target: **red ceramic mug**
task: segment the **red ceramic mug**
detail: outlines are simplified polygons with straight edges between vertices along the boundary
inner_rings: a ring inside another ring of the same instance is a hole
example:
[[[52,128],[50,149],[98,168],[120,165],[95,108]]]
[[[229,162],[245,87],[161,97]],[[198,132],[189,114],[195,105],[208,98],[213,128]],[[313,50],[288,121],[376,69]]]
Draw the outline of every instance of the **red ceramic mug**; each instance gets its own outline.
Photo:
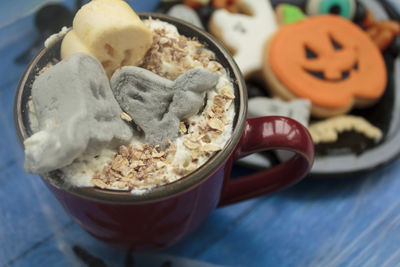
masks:
[[[314,147],[308,131],[299,123],[289,118],[281,117],[265,117],[246,119],[247,109],[247,93],[243,77],[231,56],[222,45],[207,33],[187,23],[164,15],[140,13],[142,19],[151,16],[175,25],[181,34],[190,37],[195,37],[209,49],[215,52],[216,58],[227,70],[234,84],[236,98],[235,102],[236,112],[232,136],[223,150],[214,155],[209,161],[194,172],[175,182],[155,188],[145,195],[140,196],[125,192],[92,188],[80,188],[64,186],[56,171],[50,175],[41,175],[44,182],[74,221],[92,235],[104,241],[134,250],[165,248],[174,244],[192,232],[204,222],[212,210],[219,206],[278,191],[297,182],[307,174],[312,166],[314,155]],[[31,84],[38,71],[54,58],[60,58],[61,37],[51,45],[40,52],[28,67],[20,81],[16,94],[14,109],[16,132],[21,142],[33,133],[29,126],[26,106],[31,93]],[[230,174],[233,162],[239,158],[255,152],[273,149],[283,149],[296,152],[291,159],[271,169],[248,176],[230,180]]]

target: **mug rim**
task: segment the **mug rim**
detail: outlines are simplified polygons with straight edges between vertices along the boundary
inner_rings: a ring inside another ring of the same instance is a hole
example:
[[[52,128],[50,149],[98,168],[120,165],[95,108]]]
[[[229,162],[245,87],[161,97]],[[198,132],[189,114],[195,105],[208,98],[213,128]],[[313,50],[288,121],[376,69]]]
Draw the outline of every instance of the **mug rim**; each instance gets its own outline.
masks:
[[[236,80],[231,80],[238,93],[239,101],[236,101],[235,111],[236,122],[233,126],[231,136],[225,145],[223,149],[219,151],[193,172],[180,178],[176,181],[152,188],[141,195],[133,194],[129,191],[125,190],[102,189],[94,187],[61,186],[57,184],[47,175],[40,174],[40,177],[48,184],[58,189],[69,193],[76,196],[97,202],[103,202],[115,204],[136,204],[159,201],[186,192],[202,183],[212,176],[215,171],[227,161],[239,142],[244,128],[247,112],[247,94],[245,82],[240,70],[232,56],[224,46],[209,33],[187,22],[164,14],[147,12],[136,12],[141,19],[159,19],[177,27],[179,33],[181,34],[182,27],[194,33],[194,37],[199,35],[207,41],[206,44],[211,44],[216,47],[229,64],[222,67],[234,73],[226,73]],[[48,47],[44,47],[33,59],[29,64],[20,79],[15,96],[14,103],[14,121],[16,133],[22,148],[24,147],[23,142],[29,136],[23,121],[22,98],[25,86],[28,81],[28,77],[35,67],[38,62],[55,43],[60,42],[64,35],[62,35],[52,42]]]

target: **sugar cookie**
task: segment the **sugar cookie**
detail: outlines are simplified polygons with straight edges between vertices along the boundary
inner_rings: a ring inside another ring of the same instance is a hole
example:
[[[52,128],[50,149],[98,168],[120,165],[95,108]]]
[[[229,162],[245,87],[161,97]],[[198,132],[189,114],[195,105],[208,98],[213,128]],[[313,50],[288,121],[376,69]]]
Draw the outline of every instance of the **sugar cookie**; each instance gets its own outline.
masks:
[[[281,4],[276,7],[276,18],[278,25],[281,25],[293,23],[303,19],[306,17],[300,8],[296,6],[292,5],[285,4]]]
[[[276,31],[277,27],[274,13],[269,1],[261,0],[238,0],[237,4],[240,10],[249,15],[241,14],[233,14],[224,9],[219,9],[214,12],[210,19],[209,26],[210,32],[220,40],[232,53],[240,69],[245,77],[260,70],[262,66],[262,58],[263,45],[269,36]]]
[[[367,121],[361,117],[346,115],[342,116],[339,116],[332,118],[327,119],[323,121],[314,123],[309,126],[308,129],[310,133],[315,144],[321,143],[334,142],[338,140],[338,135],[343,132],[352,130],[362,134],[371,139],[377,142],[382,138],[382,133],[380,129],[374,126]]]
[[[290,101],[283,101],[277,98],[273,99],[265,97],[254,97],[249,99],[248,104],[248,117],[273,116],[284,116],[289,117],[298,121],[303,125],[307,127],[309,122],[310,116],[310,112],[311,104],[309,100],[305,99],[297,99]]]
[[[364,107],[375,103],[382,95],[386,87],[387,78],[384,60],[380,52],[367,34],[350,21],[334,15],[322,15],[309,17],[293,24],[285,25],[266,43],[263,56],[264,64],[263,73],[273,93],[287,100],[298,98],[305,98],[310,100],[312,104],[312,115],[319,117],[329,117],[347,113],[353,106]]]
[[[363,27],[364,26],[367,33],[371,38],[380,50],[383,51],[387,49],[391,44],[395,38],[399,35],[400,31],[400,23],[394,20],[390,20],[376,21],[375,17],[372,12],[368,10],[366,14],[365,18],[362,22]]]
[[[306,6],[306,13],[309,15],[313,15],[332,14],[339,15],[346,19],[353,20],[356,13],[356,0],[308,0]]]

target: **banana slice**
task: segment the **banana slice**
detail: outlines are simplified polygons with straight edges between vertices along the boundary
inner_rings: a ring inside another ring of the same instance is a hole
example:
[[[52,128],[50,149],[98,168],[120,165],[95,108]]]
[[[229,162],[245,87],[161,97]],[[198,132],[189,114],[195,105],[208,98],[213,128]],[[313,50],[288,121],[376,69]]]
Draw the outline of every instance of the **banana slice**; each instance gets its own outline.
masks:
[[[66,58],[73,54],[81,52],[88,53],[94,56],[100,61],[109,77],[113,74],[116,69],[126,65],[139,65],[152,43],[152,33],[144,24],[127,3],[121,0],[93,0],[81,8],[74,17],[72,30],[70,30],[64,38],[61,47],[61,55],[62,59]]]

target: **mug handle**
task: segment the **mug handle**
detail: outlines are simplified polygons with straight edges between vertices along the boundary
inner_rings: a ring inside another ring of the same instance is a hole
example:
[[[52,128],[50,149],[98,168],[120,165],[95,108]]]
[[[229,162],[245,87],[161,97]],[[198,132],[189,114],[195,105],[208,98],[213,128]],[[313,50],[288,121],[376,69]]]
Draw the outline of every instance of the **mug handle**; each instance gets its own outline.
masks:
[[[247,119],[243,133],[233,156],[234,161],[250,154],[262,151],[276,149],[282,149],[291,151],[295,153],[290,159],[278,165],[266,170],[253,174],[237,178],[233,180],[226,177],[223,186],[220,201],[218,206],[222,206],[266,194],[275,192],[287,187],[301,180],[310,170],[312,166],[314,158],[314,145],[310,135],[306,128],[295,120],[286,117],[278,116],[270,116],[266,117],[262,117]]]

